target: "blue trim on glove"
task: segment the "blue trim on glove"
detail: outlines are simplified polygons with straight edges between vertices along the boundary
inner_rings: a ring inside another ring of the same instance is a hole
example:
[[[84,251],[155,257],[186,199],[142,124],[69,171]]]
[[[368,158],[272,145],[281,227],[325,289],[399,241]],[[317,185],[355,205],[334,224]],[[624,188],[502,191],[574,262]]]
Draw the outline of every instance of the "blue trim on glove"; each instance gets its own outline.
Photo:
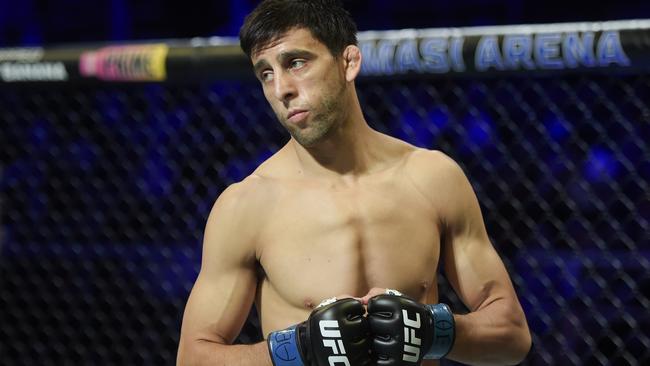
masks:
[[[455,322],[449,306],[442,304],[426,305],[426,306],[431,312],[433,318],[434,336],[433,342],[431,347],[425,355],[423,359],[440,359],[446,356],[450,351],[453,346],[455,339]]]
[[[297,340],[297,333],[295,325],[284,330],[273,332],[270,333],[267,341],[271,358],[274,366],[305,366],[299,351]]]

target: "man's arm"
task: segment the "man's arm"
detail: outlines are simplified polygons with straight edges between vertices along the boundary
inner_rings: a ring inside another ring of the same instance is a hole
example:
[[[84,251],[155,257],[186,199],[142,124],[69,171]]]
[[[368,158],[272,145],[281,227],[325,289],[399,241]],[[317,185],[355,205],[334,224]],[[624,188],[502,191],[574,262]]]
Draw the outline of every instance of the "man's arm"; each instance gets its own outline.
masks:
[[[251,198],[245,199],[245,185],[250,183],[243,182],[232,186],[225,190],[214,205],[207,222],[204,238],[202,263],[200,272],[192,290],[185,309],[177,358],[177,365],[272,365],[267,346],[264,342],[253,345],[230,345],[241,330],[254,300],[257,283],[255,268],[256,262],[253,229],[258,227],[250,206]]]
[[[504,265],[491,243],[487,234],[477,198],[470,184],[462,170],[452,159],[439,152],[417,152],[416,163],[424,173],[418,173],[419,178],[426,178],[429,188],[421,191],[431,199],[440,216],[444,240],[441,244],[441,257],[448,280],[459,296],[471,312],[465,315],[454,315],[456,326],[456,337],[454,345],[447,357],[463,363],[489,365],[517,364],[523,360],[531,347],[531,337],[524,314]]]

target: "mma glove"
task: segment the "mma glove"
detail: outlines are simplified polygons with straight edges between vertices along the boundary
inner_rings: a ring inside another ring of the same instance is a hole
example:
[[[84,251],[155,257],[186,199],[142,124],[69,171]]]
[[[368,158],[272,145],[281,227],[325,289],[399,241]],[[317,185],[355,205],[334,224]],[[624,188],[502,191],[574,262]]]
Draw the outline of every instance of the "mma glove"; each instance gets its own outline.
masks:
[[[372,337],[373,358],[376,365],[386,366],[403,365],[420,365],[422,359],[440,359],[447,355],[453,346],[455,335],[455,325],[453,315],[448,306],[444,304],[428,305],[421,304],[405,296],[393,294],[383,294],[372,297],[368,303],[368,320]]]
[[[368,366],[372,364],[370,355],[371,339],[369,335],[368,319],[364,316],[366,311],[362,303],[354,299],[348,298],[328,303],[324,303],[315,308],[306,321],[283,330],[270,333],[267,340],[269,350],[274,366]]]

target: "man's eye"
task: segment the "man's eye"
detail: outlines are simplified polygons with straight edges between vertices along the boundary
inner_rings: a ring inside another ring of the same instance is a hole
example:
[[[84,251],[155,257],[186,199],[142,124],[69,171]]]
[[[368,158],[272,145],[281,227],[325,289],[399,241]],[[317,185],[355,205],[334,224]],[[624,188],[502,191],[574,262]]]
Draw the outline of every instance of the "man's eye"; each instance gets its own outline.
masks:
[[[304,66],[306,62],[307,61],[301,60],[293,60],[290,65],[292,69],[293,68],[300,68]]]
[[[261,81],[265,82],[267,81],[271,81],[273,78],[273,73],[270,71],[265,71],[261,73],[260,76]]]

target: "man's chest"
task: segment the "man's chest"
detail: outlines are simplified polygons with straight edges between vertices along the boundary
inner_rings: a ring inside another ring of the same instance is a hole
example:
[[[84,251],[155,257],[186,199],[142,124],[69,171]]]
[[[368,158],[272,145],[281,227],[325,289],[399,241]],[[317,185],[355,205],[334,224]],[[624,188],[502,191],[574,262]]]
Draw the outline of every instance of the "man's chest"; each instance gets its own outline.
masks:
[[[352,189],[308,189],[286,194],[276,207],[270,208],[267,223],[260,233],[260,261],[268,281],[272,283],[281,296],[292,302],[302,303],[306,295],[315,301],[332,296],[346,294],[360,297],[371,287],[387,287],[400,288],[415,295],[430,286],[434,279],[439,253],[439,227],[435,213],[420,194],[409,187],[381,183],[356,186]]]

